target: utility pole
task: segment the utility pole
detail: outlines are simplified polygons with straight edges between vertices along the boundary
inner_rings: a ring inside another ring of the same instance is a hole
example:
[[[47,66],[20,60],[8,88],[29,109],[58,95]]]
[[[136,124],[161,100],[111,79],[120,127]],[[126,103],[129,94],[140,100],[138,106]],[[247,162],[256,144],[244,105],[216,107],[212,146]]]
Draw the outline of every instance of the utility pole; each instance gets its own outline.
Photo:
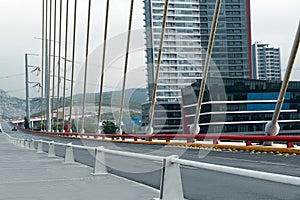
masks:
[[[25,57],[25,75],[26,73],[25,77],[26,76],[25,80],[26,90],[26,117],[29,122],[29,129],[30,127],[30,111],[29,96],[29,84],[28,75],[29,77],[28,70],[28,55],[26,52]]]

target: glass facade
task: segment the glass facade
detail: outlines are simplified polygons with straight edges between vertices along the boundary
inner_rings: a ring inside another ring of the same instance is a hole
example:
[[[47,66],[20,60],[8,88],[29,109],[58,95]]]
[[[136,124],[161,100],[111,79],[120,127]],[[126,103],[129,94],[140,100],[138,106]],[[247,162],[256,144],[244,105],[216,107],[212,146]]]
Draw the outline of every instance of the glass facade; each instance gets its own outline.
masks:
[[[214,0],[170,0],[168,9],[167,24],[165,32],[163,51],[157,94],[157,101],[170,102],[181,102],[181,89],[189,85],[202,77],[202,72],[204,64],[214,10],[216,1]],[[251,50],[251,42],[250,11],[249,0],[224,0],[222,5],[213,52],[209,76],[214,77],[251,78]],[[154,74],[157,62],[161,31],[163,12],[165,0],[144,0],[145,9],[146,42],[147,48],[146,52],[147,60],[147,75],[149,100],[151,100],[153,88]]]
[[[225,78],[221,79],[209,78],[204,100],[200,116],[199,124],[201,128],[199,133],[205,133],[250,134],[264,134],[265,126],[267,122],[271,121],[277,101],[282,81],[239,79],[231,79]],[[288,88],[280,115],[279,120],[279,124],[281,128],[280,134],[292,134],[300,131],[300,126],[300,82],[290,82]],[[185,132],[188,131],[188,127],[192,124],[195,116],[196,102],[198,96],[200,81],[183,89],[182,93],[184,105],[182,105],[183,109],[184,127]],[[216,93],[218,87],[223,87],[226,92],[225,96],[219,98],[215,98]],[[220,130],[219,132],[214,130]]]
[[[156,134],[182,133],[183,131],[182,127],[182,123],[181,104],[177,102],[157,102],[155,105],[155,110],[153,126],[154,132]],[[152,103],[146,103],[142,105],[142,125],[143,127],[147,127],[149,123],[149,111],[151,104]]]

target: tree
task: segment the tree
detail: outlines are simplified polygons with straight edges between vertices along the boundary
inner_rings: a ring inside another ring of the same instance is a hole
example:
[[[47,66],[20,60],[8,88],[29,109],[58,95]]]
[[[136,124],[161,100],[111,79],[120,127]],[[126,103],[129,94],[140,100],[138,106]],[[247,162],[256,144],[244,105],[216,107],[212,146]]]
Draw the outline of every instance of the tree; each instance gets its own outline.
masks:
[[[116,134],[116,131],[118,128],[113,122],[109,121],[104,121],[103,124],[103,133],[106,134]]]

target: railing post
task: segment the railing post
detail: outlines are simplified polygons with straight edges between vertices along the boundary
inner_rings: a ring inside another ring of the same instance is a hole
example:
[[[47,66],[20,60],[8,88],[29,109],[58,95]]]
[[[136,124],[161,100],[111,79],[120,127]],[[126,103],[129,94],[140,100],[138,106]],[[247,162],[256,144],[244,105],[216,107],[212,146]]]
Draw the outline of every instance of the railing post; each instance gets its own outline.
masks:
[[[69,164],[75,163],[73,150],[72,143],[68,143],[66,146],[65,153],[64,163]]]
[[[219,143],[218,139],[213,139],[213,144],[216,145]]]
[[[30,142],[30,150],[35,150],[33,151],[37,150],[35,148],[35,142],[36,141],[32,140]]]
[[[93,175],[103,175],[107,174],[107,171],[105,161],[105,154],[102,150],[105,148],[103,147],[99,147],[95,149],[95,159],[94,168],[92,174]]]
[[[287,142],[287,148],[294,148],[294,146],[293,142]]]
[[[38,141],[37,153],[43,153],[43,142],[42,141]]]
[[[176,155],[165,158],[163,161],[162,171],[161,175],[160,194],[159,200],[184,200],[182,185],[181,173],[180,172],[179,164],[174,162],[179,157]]]
[[[246,146],[252,146],[252,141],[246,141]]]
[[[49,143],[48,156],[48,157],[52,158],[50,157],[56,157],[55,153],[55,149],[54,142],[53,141]]]

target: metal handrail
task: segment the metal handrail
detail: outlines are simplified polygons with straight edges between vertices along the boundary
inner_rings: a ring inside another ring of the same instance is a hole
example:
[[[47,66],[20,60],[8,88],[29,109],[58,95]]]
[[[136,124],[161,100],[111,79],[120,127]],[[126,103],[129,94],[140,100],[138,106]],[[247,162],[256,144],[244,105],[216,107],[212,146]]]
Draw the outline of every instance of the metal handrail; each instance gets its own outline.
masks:
[[[286,175],[277,174],[259,171],[257,171],[246,169],[232,167],[206,163],[202,162],[191,161],[182,159],[174,159],[173,162],[182,165],[194,167],[207,170],[220,172],[230,174],[248,177],[264,180],[275,182],[300,186],[300,178]]]

